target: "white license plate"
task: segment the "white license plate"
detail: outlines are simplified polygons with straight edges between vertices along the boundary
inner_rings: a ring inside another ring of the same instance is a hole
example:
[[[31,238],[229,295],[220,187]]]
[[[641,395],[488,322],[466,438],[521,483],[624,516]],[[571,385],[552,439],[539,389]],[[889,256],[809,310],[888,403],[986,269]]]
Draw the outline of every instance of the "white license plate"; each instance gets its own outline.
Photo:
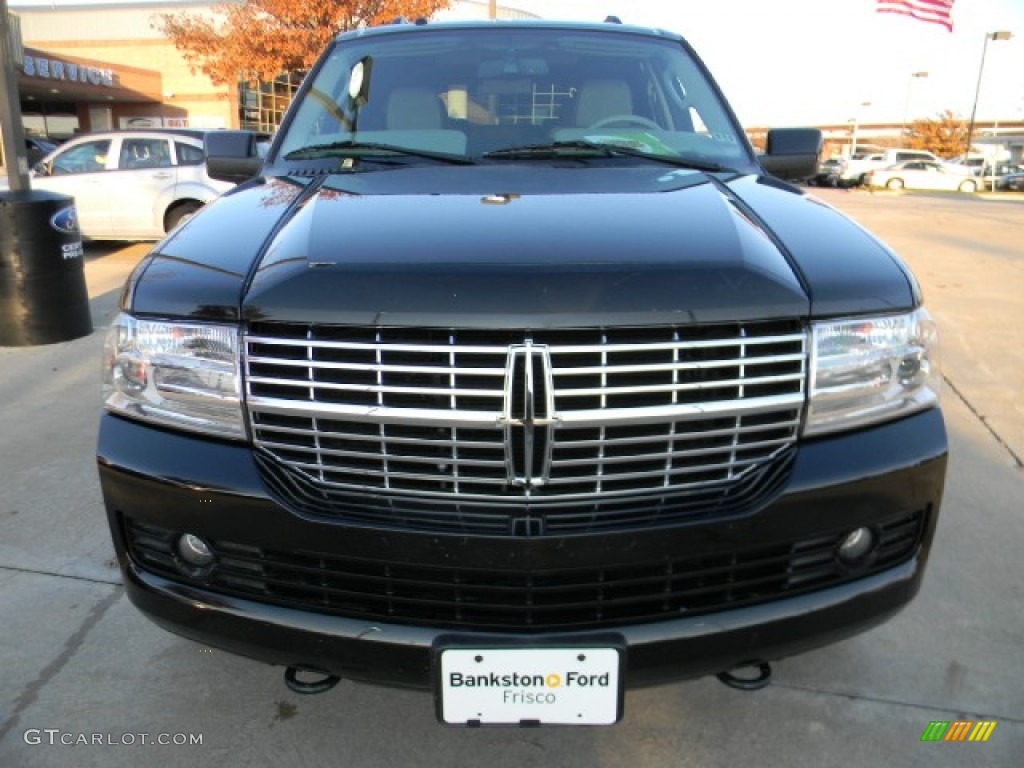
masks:
[[[605,725],[617,722],[621,715],[620,650],[612,648],[447,648],[440,652],[439,715],[443,723],[471,725],[506,724],[528,725],[551,724]]]

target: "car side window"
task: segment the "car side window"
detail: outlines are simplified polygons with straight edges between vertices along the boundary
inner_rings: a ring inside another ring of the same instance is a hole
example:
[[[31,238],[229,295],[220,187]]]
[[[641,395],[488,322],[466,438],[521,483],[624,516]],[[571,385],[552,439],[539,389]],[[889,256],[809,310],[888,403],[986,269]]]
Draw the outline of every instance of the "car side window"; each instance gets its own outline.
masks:
[[[204,157],[203,149],[192,145],[179,142],[174,143],[177,159],[177,165],[199,165],[203,163]]]
[[[110,140],[96,140],[78,144],[56,155],[51,164],[50,173],[54,175],[67,175],[103,171],[107,169],[110,146]]]
[[[134,169],[157,168],[169,167],[172,165],[169,151],[166,140],[149,138],[125,138],[122,143],[119,159],[119,168],[127,170]]]

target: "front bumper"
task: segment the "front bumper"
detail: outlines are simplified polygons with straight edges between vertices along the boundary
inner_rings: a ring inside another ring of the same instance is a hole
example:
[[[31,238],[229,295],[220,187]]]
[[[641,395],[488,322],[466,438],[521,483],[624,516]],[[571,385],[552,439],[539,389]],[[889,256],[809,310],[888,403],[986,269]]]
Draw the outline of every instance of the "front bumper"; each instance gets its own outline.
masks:
[[[394,531],[303,517],[284,508],[265,489],[249,448],[160,430],[109,415],[102,418],[98,451],[100,476],[111,529],[130,599],[148,616],[166,629],[209,645],[275,664],[323,670],[334,675],[383,684],[429,689],[433,683],[432,647],[455,633],[465,641],[553,644],[618,634],[627,648],[625,684],[633,688],[705,675],[755,661],[779,659],[839,640],[874,626],[901,609],[919,590],[939,511],[948,449],[941,413],[933,410],[873,429],[811,441],[800,446],[789,482],[776,498],[752,513],[649,530],[534,538],[487,537]],[[912,551],[898,563],[860,578],[854,571],[838,583],[738,607],[652,621],[607,625],[590,632],[570,629],[507,632],[479,629],[468,631],[452,623],[388,621],[386,616],[354,618],[211,588],[200,580],[168,577],[132,556],[125,521],[280,551],[310,552],[441,568],[454,563],[468,571],[494,570],[523,577],[557,568],[635,567],[713,552],[734,551],[823,536],[881,523],[895,515],[912,515],[921,522]]]

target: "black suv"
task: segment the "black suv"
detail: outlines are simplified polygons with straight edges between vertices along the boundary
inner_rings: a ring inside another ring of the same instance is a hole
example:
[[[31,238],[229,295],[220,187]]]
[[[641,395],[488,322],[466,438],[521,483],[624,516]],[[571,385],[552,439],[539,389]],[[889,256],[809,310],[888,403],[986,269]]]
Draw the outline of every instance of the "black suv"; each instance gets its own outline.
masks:
[[[161,626],[201,642],[285,667],[293,690],[322,691],[339,677],[433,690],[442,722],[612,723],[621,716],[623,689],[716,673],[753,665],[757,685],[771,672],[767,662],[851,636],[894,614],[918,592],[939,512],[947,455],[933,327],[913,276],[894,253],[852,221],[782,180],[813,175],[821,134],[805,129],[773,130],[759,159],[704,66],[679,36],[622,24],[509,23],[397,24],[339,35],[308,76],[267,153],[246,132],[215,132],[206,138],[210,173],[241,183],[155,246],[129,279],[108,339],[98,462],[111,529],[131,600]]]

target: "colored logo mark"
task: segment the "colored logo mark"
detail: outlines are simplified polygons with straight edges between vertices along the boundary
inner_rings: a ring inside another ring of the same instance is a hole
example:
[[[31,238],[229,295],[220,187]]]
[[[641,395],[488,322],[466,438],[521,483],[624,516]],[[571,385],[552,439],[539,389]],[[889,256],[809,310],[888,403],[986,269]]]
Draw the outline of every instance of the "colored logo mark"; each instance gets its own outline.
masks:
[[[51,227],[59,232],[66,233],[78,233],[78,228],[76,212],[74,206],[70,206],[62,209],[52,216],[50,220]]]
[[[997,724],[997,721],[980,721],[976,723],[972,721],[931,721],[922,735],[920,741],[925,742],[936,742],[940,741],[953,742],[961,742],[965,741],[980,742],[988,741]]]

